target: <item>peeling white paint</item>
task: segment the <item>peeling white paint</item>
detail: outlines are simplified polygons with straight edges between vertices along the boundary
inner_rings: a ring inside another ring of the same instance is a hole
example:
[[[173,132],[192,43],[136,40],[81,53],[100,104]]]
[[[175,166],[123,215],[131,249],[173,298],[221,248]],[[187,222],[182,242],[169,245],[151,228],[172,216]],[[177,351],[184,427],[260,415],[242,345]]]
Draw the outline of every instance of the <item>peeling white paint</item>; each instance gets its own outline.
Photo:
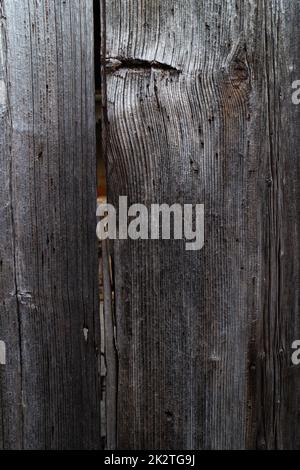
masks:
[[[0,106],[5,106],[6,104],[6,88],[4,80],[0,80]]]
[[[87,343],[88,340],[88,336],[89,330],[86,328],[83,329],[84,338]]]
[[[6,365],[6,345],[4,341],[0,341],[0,365]]]

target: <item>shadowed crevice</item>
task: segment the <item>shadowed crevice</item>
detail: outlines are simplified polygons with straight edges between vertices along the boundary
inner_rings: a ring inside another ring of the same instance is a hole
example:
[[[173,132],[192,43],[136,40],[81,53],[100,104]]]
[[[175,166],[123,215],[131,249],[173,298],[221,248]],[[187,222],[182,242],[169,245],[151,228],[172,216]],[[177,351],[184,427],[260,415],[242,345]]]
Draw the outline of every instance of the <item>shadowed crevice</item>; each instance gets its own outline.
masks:
[[[157,61],[151,61],[134,58],[126,58],[118,56],[116,57],[108,57],[105,64],[108,73],[113,73],[113,72],[122,68],[131,69],[139,69],[143,70],[148,69],[155,69],[172,72],[177,74],[182,73],[182,70],[176,68],[168,64]]]

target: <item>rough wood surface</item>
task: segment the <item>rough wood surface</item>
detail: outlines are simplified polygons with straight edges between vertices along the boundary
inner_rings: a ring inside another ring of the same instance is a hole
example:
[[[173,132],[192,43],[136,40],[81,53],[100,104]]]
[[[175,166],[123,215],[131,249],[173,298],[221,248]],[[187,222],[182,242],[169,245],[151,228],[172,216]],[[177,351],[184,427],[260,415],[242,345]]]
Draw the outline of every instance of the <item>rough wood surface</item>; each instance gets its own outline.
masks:
[[[116,314],[119,359],[118,396],[118,447],[128,449],[195,449],[300,448],[300,373],[291,364],[291,343],[300,336],[299,311],[299,249],[300,165],[297,153],[299,148],[299,109],[291,103],[291,82],[299,77],[300,2],[293,0],[209,0],[111,0],[106,2],[108,149],[107,159],[109,199],[117,205],[119,195],[128,195],[130,203],[204,203],[206,218],[205,248],[199,253],[188,253],[180,242],[116,241],[114,248]]]
[[[108,239],[101,242],[102,248],[102,268],[103,282],[104,304],[104,326],[105,348],[105,355],[106,367],[106,390],[105,388],[106,396],[106,450],[112,450],[116,449],[117,421],[117,357],[115,345],[115,326],[113,304],[112,284],[111,275],[109,244]]]
[[[0,340],[6,344],[6,365],[0,365],[0,449],[95,449],[101,446],[100,432],[99,331],[97,288],[97,249],[95,233],[96,185],[93,49],[93,0],[35,1],[0,0],[0,7],[0,215]]]

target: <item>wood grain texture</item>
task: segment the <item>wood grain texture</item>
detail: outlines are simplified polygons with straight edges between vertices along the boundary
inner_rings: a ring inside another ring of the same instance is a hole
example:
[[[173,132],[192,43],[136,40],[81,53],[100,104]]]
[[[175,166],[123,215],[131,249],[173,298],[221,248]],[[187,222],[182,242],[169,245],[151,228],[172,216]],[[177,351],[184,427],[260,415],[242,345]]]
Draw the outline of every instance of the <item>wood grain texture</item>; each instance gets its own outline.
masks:
[[[1,35],[0,50],[0,75],[1,91],[0,114],[0,227],[0,339],[6,343],[8,363],[0,368],[0,449],[98,449],[101,444],[100,432],[99,339],[97,272],[97,249],[95,232],[96,188],[93,32],[93,1],[30,0],[21,2],[14,0],[0,0]]]
[[[105,384],[106,400],[106,404],[105,404],[107,420],[106,421],[106,444],[105,448],[108,450],[116,450],[117,420],[117,357],[115,345],[115,328],[113,303],[111,271],[109,248],[109,241],[104,239],[101,243],[102,249],[102,270],[103,284],[104,306],[104,321],[105,353],[105,360],[109,367],[106,367],[106,380]]]
[[[122,449],[199,449],[300,448],[299,409],[300,373],[291,364],[291,343],[300,336],[299,313],[299,157],[299,110],[291,103],[291,84],[299,72],[299,1],[213,0],[111,0],[106,2],[107,116],[107,167],[109,200],[117,205],[119,195],[127,195],[130,203],[204,203],[206,218],[205,248],[200,252],[186,253],[183,242],[119,241],[114,243],[115,291],[119,369],[118,386],[118,447]]]

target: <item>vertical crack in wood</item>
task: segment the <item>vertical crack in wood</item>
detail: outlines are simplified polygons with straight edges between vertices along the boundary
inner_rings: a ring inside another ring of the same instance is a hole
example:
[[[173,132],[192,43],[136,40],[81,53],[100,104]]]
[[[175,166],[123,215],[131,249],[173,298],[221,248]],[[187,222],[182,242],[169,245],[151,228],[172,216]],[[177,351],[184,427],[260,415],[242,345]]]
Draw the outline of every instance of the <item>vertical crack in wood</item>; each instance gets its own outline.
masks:
[[[109,247],[109,240],[103,240],[102,244],[103,289],[104,297],[104,315],[105,345],[106,377],[106,411],[107,415],[106,424],[107,433],[106,440],[106,447],[108,450],[112,450],[116,449],[117,419],[117,353],[115,343],[115,329],[112,286],[110,260]]]
[[[102,250],[103,286],[104,304],[105,351],[106,371],[106,429],[107,433],[106,438],[106,449],[113,450],[117,448],[117,404],[118,382],[118,357],[116,345],[116,327],[114,317],[112,279],[110,261],[110,257],[109,240],[102,240]],[[106,165],[107,149],[107,127],[108,123],[107,114],[106,67],[106,0],[100,0],[100,14],[101,42],[100,46],[101,54],[100,62],[101,66],[101,121],[101,151]]]

